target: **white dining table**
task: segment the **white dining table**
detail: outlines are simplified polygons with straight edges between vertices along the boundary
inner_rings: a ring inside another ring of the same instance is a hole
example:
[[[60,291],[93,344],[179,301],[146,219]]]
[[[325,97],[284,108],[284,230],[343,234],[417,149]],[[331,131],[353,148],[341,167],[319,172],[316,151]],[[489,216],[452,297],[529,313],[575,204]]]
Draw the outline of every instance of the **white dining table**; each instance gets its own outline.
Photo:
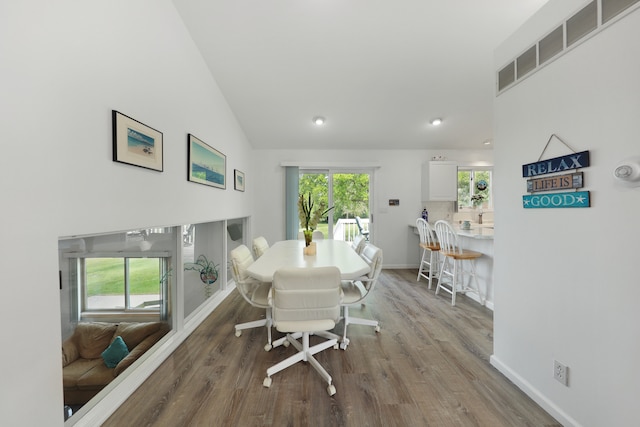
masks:
[[[281,268],[309,268],[329,266],[334,266],[340,269],[342,280],[352,280],[367,274],[370,270],[369,266],[355,251],[347,242],[329,239],[316,241],[316,255],[304,255],[305,242],[301,240],[289,240],[277,242],[270,247],[263,255],[247,268],[247,273],[252,277],[263,282],[272,282],[275,271]]]

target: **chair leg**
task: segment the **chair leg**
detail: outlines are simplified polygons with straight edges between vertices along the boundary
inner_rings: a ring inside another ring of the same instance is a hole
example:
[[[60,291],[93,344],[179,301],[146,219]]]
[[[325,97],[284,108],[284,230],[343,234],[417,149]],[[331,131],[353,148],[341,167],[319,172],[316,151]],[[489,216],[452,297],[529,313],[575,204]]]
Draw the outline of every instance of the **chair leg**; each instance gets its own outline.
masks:
[[[265,351],[269,351],[273,348],[272,343],[272,336],[271,331],[272,323],[271,308],[266,308],[266,318],[254,321],[237,324],[235,326],[235,333],[236,337],[240,337],[242,334],[242,330],[256,328],[265,326],[267,328],[268,342],[264,347]]]
[[[374,327],[375,332],[378,333],[382,330],[379,325],[379,321],[375,320],[355,317],[351,317],[349,314],[349,310],[348,306],[343,306],[344,312],[344,326],[343,335],[339,348],[345,351],[350,342],[349,338],[347,337],[347,333],[348,325],[354,324],[361,325],[370,326]]]
[[[313,355],[331,347],[337,348],[339,336],[329,333],[326,334],[332,338],[310,347],[309,342],[310,332],[301,333],[287,334],[284,338],[298,349],[297,353],[267,369],[267,375],[263,382],[263,386],[270,387],[272,381],[271,376],[301,361],[309,362],[314,368],[328,384],[327,391],[330,396],[335,394],[336,390],[332,383],[332,378],[330,375],[314,357]],[[314,334],[320,336],[325,336],[324,331],[319,331]],[[302,343],[298,342],[296,338],[302,338]]]
[[[453,270],[452,289],[452,306],[455,306],[456,298],[457,286],[457,282],[459,279],[458,274],[458,270],[459,264],[458,260],[453,260],[453,266],[454,272]]]
[[[441,265],[438,277],[438,283],[436,289],[435,294],[438,295],[440,290],[443,286],[441,285],[443,284],[442,277],[445,271],[449,261],[448,257],[444,257],[444,259],[442,263],[442,267]]]
[[[417,281],[420,281],[420,278],[422,275],[423,268],[425,255],[426,249],[423,249],[419,267],[419,269],[417,277]]]
[[[477,277],[475,267],[475,263],[473,259],[468,260],[469,264],[469,276],[467,284],[465,288],[465,291],[473,292],[477,294],[479,299],[480,299],[480,303],[484,305],[485,301],[484,296],[481,294],[477,280]]]
[[[421,260],[417,277],[417,281],[420,281],[420,276],[425,277],[428,281],[428,289],[432,289],[432,283],[433,277],[437,272],[437,265],[434,269],[434,258],[437,258],[438,254],[433,251],[428,251],[427,249],[423,249]],[[427,251],[429,252],[429,262],[426,261]],[[428,271],[426,274],[425,264],[428,264]]]
[[[437,273],[437,264],[438,252],[430,251],[429,270],[428,287],[429,291],[432,287],[432,283],[433,279],[435,273]]]
[[[342,350],[346,350],[347,346],[348,346],[350,341],[347,337],[347,330],[348,326],[350,323],[349,311],[349,307],[347,306],[343,306],[343,319],[344,325],[342,341],[341,342],[340,347]]]

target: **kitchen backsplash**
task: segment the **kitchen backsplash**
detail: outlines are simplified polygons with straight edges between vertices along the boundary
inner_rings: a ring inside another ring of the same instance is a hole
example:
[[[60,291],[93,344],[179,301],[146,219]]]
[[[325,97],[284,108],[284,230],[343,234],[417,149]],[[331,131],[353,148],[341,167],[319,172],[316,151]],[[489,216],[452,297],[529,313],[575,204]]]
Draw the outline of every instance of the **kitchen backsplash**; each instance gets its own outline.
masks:
[[[467,220],[474,222],[478,222],[478,217],[477,212],[472,211],[470,212],[454,212],[454,202],[442,202],[430,201],[428,202],[423,202],[423,207],[427,208],[430,223],[432,224],[439,220],[446,220],[454,223],[458,223]],[[493,211],[488,211],[483,213],[483,222],[489,223],[493,223]]]

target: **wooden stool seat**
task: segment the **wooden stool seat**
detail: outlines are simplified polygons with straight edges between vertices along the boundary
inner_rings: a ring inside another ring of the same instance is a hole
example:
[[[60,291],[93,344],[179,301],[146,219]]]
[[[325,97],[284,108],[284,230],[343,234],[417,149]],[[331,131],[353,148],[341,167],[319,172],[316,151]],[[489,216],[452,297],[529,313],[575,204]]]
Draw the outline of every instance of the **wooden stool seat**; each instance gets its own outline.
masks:
[[[432,244],[428,244],[420,243],[419,246],[423,249],[427,249],[433,251],[440,251],[440,246],[437,242]]]
[[[450,257],[457,260],[465,260],[476,259],[482,256],[482,253],[473,251],[467,250],[462,249],[461,252],[448,252],[441,250],[441,254],[444,256]]]

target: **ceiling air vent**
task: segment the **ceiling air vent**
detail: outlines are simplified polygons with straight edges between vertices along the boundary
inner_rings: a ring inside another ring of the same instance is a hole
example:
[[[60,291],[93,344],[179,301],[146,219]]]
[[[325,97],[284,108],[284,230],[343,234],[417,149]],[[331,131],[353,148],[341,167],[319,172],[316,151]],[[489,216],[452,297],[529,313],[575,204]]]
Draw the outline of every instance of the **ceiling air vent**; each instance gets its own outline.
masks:
[[[542,64],[546,62],[552,58],[563,50],[563,26],[561,25],[554,30],[544,38],[540,40],[539,45],[539,63]]]
[[[501,91],[507,87],[515,81],[515,64],[516,63],[512,62],[499,71],[498,76],[498,90]]]
[[[567,29],[567,46],[570,46],[597,28],[597,2],[594,0],[566,21]]]
[[[536,45],[530,48],[517,58],[517,78],[519,79],[523,77],[528,73],[536,68],[537,64],[537,54]]]
[[[577,46],[589,38],[596,35],[603,29],[616,23],[620,18],[640,10],[640,0],[591,0],[587,5],[571,16],[532,46],[528,48],[515,59],[498,71],[497,76],[498,94],[512,87],[536,71]]]
[[[613,18],[640,0],[601,0],[602,6],[602,22],[606,23]]]

